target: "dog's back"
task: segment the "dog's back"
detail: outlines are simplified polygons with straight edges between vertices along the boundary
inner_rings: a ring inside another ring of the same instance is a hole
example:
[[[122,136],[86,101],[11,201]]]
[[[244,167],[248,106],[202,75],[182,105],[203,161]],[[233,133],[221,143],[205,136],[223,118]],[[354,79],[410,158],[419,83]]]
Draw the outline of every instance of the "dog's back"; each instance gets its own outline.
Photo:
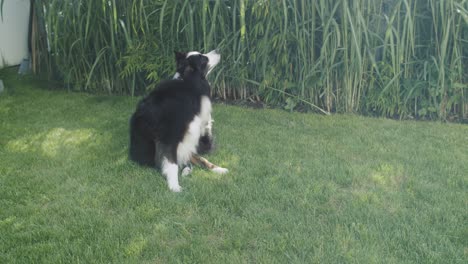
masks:
[[[195,89],[190,80],[170,80],[161,83],[157,88],[146,97],[140,101],[135,112],[130,119],[130,149],[129,151],[130,159],[142,165],[151,166],[157,166],[155,145],[158,141],[171,146],[177,145],[183,138],[189,123],[200,111],[200,104],[202,94],[199,89]]]

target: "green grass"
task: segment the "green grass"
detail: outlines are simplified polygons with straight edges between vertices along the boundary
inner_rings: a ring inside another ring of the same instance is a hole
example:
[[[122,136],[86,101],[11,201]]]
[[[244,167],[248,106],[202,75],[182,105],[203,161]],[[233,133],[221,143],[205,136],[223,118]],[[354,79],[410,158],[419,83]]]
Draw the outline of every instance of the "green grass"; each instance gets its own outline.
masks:
[[[0,98],[0,263],[467,263],[468,256],[468,125],[386,120],[343,115],[327,116],[292,113],[272,109],[258,110],[218,104],[214,104],[215,131],[218,148],[208,159],[230,169],[229,175],[218,176],[197,167],[192,176],[180,180],[185,191],[178,194],[170,192],[159,173],[151,169],[138,167],[127,160],[128,120],[139,98],[88,95],[48,89],[49,84],[0,74],[8,89]]]

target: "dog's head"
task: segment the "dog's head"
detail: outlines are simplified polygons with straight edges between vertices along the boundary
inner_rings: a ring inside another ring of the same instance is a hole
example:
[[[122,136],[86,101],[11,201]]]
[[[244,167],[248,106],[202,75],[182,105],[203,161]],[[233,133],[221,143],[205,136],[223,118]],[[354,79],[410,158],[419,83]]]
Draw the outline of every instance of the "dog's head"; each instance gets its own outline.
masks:
[[[201,73],[204,78],[211,72],[211,70],[219,63],[221,55],[215,50],[205,54],[195,51],[187,52],[175,52],[176,60],[176,74],[174,75],[174,79],[184,78],[186,74],[197,71]]]

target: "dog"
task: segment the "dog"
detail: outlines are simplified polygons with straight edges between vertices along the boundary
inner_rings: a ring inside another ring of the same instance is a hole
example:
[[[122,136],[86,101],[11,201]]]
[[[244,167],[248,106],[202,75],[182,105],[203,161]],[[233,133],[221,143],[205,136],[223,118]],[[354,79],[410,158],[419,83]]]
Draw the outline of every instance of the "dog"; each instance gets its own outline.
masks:
[[[197,165],[204,167],[219,174],[223,174],[228,172],[228,170],[214,164],[210,162],[206,159],[198,155],[194,154],[191,159],[191,163],[182,170],[182,175],[184,176],[188,175],[192,172],[192,168],[191,164]],[[197,149],[198,154],[204,154],[208,153],[212,150],[213,146],[212,125],[214,121],[211,117],[210,113],[209,121],[206,127],[205,126],[206,131],[205,135],[200,138],[199,143]],[[181,80],[188,63],[187,58],[188,53],[182,52],[174,51],[175,55],[176,67],[176,72],[172,78]],[[197,52],[192,52],[193,55]]]
[[[176,53],[178,79],[162,81],[151,93],[140,101],[130,119],[130,140],[129,155],[130,159],[141,165],[159,168],[166,179],[169,189],[174,192],[179,192],[183,189],[179,186],[179,167],[201,163],[213,171],[219,173],[226,173],[227,169],[213,165],[197,154],[212,148],[212,136],[211,128],[212,124],[211,113],[212,108],[210,96],[211,88],[206,78],[211,71],[220,61],[220,54],[215,50],[205,54],[198,52]]]

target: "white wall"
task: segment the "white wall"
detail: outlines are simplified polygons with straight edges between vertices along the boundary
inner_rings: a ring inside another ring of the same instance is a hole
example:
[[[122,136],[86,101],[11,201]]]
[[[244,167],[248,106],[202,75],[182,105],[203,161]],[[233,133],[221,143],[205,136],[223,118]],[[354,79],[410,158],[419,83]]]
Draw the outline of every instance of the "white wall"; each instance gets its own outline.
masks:
[[[7,66],[20,64],[23,59],[27,57],[28,53],[28,36],[29,24],[30,0],[5,0],[3,7],[3,21],[0,15],[0,68]]]

